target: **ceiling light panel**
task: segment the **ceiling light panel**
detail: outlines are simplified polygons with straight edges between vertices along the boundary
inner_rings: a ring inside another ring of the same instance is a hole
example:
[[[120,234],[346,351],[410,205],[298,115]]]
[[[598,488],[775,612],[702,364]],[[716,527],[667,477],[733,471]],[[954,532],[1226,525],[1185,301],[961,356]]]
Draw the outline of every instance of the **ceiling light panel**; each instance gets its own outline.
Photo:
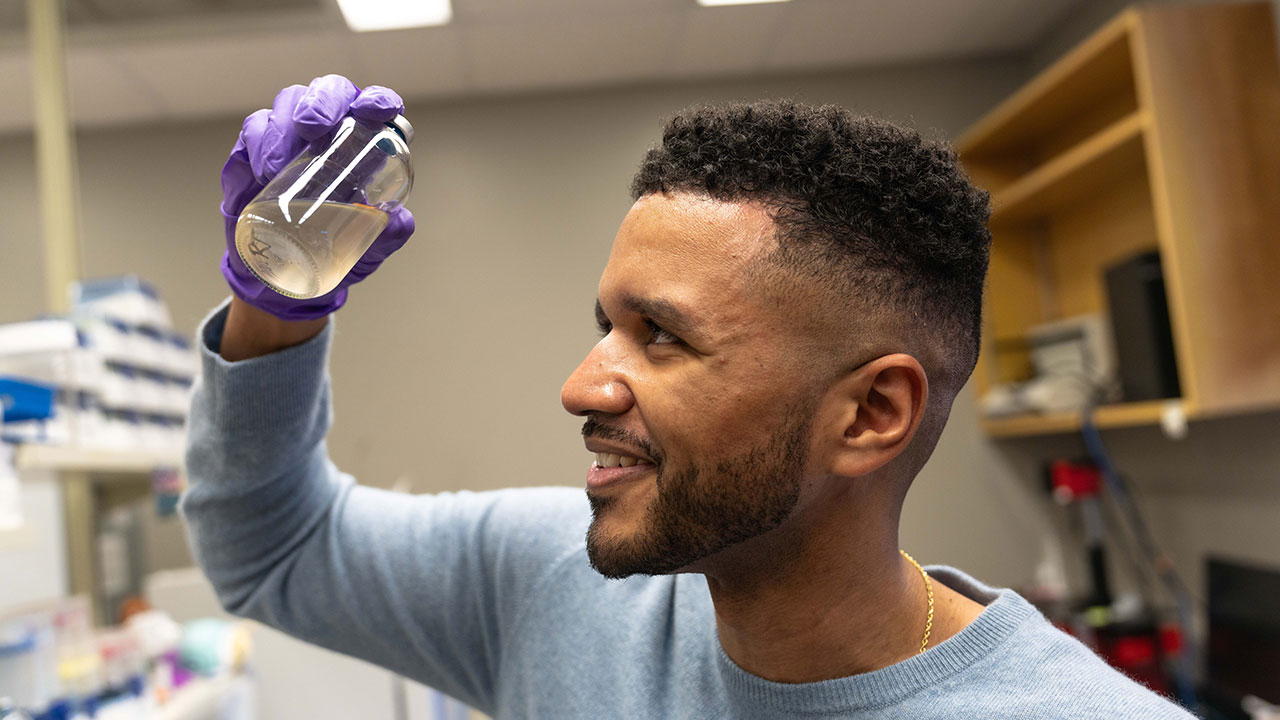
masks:
[[[452,10],[450,0],[336,0],[349,29],[358,32],[362,32],[445,25],[452,19]]]
[[[706,7],[714,7],[736,5],[742,5],[786,2],[790,0],[697,0],[698,5]]]

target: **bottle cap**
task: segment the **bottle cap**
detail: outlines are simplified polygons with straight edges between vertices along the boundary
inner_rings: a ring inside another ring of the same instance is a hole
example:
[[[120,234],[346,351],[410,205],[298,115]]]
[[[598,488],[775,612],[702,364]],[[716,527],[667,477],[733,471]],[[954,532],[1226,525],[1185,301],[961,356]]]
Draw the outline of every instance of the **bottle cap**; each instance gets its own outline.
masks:
[[[394,129],[404,140],[408,144],[412,144],[414,136],[414,129],[408,120],[402,115],[397,115],[394,119],[385,123],[388,126]]]

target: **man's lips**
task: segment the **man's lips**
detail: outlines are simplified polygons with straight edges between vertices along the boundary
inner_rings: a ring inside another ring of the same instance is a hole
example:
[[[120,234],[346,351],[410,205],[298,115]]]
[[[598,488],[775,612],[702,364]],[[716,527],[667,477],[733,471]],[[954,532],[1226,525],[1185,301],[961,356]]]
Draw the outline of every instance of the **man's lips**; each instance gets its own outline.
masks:
[[[635,478],[648,473],[654,466],[654,462],[642,453],[624,445],[596,438],[587,438],[586,445],[588,450],[595,453],[596,457],[587,474],[587,489],[597,489],[612,484]]]
[[[637,479],[650,473],[654,468],[653,464],[645,463],[626,467],[620,466],[606,467],[594,462],[587,471],[586,484],[588,490],[597,490],[631,480]]]

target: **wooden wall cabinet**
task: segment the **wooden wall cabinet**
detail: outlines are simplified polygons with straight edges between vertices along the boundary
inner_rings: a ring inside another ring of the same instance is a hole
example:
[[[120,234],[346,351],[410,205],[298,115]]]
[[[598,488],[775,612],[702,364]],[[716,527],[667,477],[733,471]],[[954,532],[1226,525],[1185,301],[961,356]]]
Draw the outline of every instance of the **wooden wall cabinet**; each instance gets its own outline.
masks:
[[[983,348],[974,380],[980,398],[994,384],[1028,378],[1030,364],[1027,330],[1038,324],[1087,313],[1106,313],[1104,269],[1141,251],[1158,250],[1163,268],[1182,397],[1176,400],[1109,405],[1099,408],[1095,420],[1103,427],[1158,423],[1171,406],[1189,419],[1280,407],[1280,69],[1270,3],[1132,8],[1122,13],[984,117],[956,142],[960,158],[976,183],[992,192],[992,255],[987,291]],[[995,437],[1065,432],[1080,428],[1078,412],[983,420],[984,431]]]

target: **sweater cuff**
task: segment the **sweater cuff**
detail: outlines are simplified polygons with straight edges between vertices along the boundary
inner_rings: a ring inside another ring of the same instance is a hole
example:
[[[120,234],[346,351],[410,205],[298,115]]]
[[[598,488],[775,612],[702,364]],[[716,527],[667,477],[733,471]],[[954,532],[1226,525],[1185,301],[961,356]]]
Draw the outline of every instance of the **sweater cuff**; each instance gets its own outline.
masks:
[[[227,361],[219,354],[230,303],[229,298],[203,320],[197,332],[202,369],[201,392],[211,419],[223,432],[258,445],[264,440],[307,429],[318,421],[327,425],[328,404],[327,381],[327,359],[333,333],[333,321],[328,322],[318,335],[298,345],[265,355],[235,362]]]

